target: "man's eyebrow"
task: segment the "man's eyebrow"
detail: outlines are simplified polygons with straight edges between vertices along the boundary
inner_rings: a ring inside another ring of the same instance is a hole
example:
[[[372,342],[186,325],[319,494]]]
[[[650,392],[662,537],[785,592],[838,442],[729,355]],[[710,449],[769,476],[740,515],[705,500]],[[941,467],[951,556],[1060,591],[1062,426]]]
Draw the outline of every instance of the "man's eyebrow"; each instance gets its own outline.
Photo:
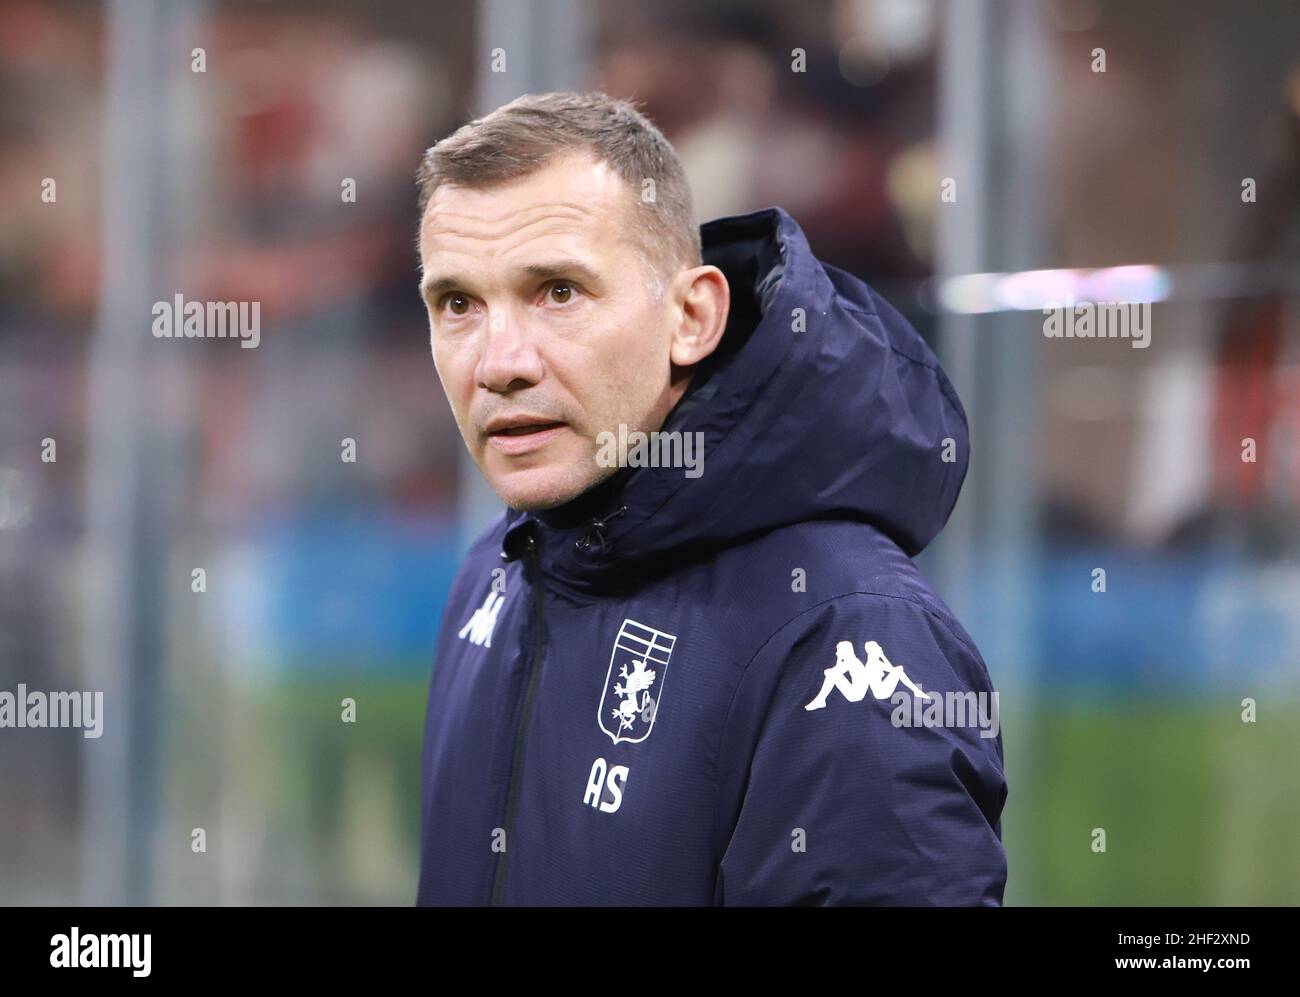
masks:
[[[600,276],[590,267],[581,261],[573,258],[562,258],[528,265],[522,268],[523,272],[537,280],[572,279],[587,286],[600,285]]]
[[[571,279],[587,287],[600,286],[602,282],[597,272],[585,263],[577,259],[565,257],[529,264],[519,268],[515,272],[536,281],[563,279]],[[467,288],[472,283],[456,276],[430,275],[421,283],[421,293],[424,298],[431,301],[447,291]]]
[[[465,282],[455,277],[447,276],[430,276],[424,279],[421,285],[421,295],[425,300],[433,301],[443,293],[447,291],[465,286]]]

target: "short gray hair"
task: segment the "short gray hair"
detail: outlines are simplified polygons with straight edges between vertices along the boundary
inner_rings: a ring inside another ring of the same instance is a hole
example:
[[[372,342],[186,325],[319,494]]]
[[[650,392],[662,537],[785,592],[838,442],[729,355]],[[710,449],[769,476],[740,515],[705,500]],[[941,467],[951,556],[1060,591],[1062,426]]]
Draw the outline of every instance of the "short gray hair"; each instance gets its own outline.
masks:
[[[691,192],[682,164],[671,144],[632,101],[616,99],[598,91],[582,93],[561,91],[524,95],[463,126],[425,151],[417,173],[420,218],[437,188],[444,184],[475,189],[490,189],[523,177],[546,165],[556,154],[583,149],[608,166],[628,184],[634,240],[651,275],[661,275],[701,264],[701,245]]]

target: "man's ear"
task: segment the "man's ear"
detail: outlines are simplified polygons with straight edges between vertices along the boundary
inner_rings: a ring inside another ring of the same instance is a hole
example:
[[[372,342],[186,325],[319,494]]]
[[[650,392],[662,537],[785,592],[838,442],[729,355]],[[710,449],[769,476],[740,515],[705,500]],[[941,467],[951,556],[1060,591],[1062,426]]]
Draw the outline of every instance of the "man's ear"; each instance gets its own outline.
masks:
[[[673,282],[678,319],[670,349],[670,361],[676,367],[692,367],[708,356],[716,349],[726,327],[730,303],[729,285],[723,272],[717,266],[704,265],[680,271]]]

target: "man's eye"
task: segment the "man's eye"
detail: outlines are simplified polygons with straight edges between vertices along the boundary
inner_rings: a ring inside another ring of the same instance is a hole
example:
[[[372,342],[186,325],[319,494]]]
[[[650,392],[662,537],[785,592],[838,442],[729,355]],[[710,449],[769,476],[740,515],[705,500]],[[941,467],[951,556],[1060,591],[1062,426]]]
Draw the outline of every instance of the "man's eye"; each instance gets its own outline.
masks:
[[[450,309],[451,313],[458,316],[466,314],[470,308],[470,303],[468,298],[463,294],[456,292],[450,292],[444,296],[440,304],[441,309]]]
[[[568,304],[572,299],[574,294],[574,290],[573,286],[563,282],[558,281],[551,284],[549,290],[548,294],[551,300],[558,304]]]

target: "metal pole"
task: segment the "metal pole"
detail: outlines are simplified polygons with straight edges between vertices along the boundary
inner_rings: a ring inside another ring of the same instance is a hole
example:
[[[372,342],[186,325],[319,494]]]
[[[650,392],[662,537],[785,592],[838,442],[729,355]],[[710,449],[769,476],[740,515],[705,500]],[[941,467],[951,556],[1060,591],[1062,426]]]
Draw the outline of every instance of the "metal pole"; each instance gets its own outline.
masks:
[[[101,738],[83,741],[82,887],[84,904],[119,904],[137,901],[141,857],[138,846],[137,782],[133,775],[136,745],[132,739],[140,633],[140,523],[135,513],[140,497],[141,354],[148,328],[139,318],[150,313],[144,302],[153,283],[154,235],[150,222],[159,150],[156,79],[153,67],[160,30],[160,4],[154,0],[113,0],[108,9],[108,61],[103,124],[104,166],[102,179],[101,290],[97,327],[89,351],[89,412],[87,492],[88,613],[82,634],[85,678],[91,688],[104,691],[104,730]]]

